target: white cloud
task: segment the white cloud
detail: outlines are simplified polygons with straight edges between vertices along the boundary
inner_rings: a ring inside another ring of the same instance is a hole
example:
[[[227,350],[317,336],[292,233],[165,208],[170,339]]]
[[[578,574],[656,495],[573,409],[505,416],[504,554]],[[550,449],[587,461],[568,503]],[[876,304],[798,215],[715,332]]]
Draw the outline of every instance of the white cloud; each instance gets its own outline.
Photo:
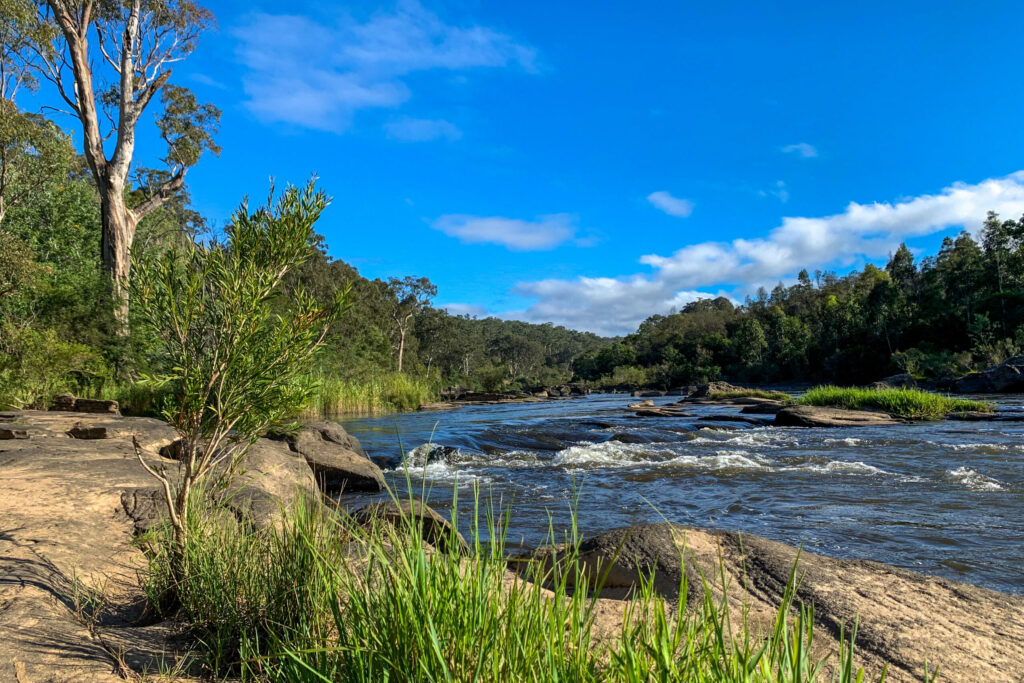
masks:
[[[462,135],[461,131],[453,124],[445,120],[439,120],[404,118],[385,124],[385,129],[389,138],[410,142],[418,142],[445,139],[452,141],[460,139]]]
[[[451,315],[457,316],[468,315],[474,317],[484,317],[488,314],[485,307],[470,304],[456,303],[451,303],[440,306]]]
[[[1005,177],[989,179],[976,184],[956,183],[938,193],[903,199],[894,203],[849,204],[842,213],[821,217],[787,217],[764,237],[687,245],[669,256],[643,255],[639,261],[653,269],[652,273],[613,278],[602,277],[520,283],[516,293],[537,299],[528,309],[505,315],[531,321],[548,321],[607,334],[620,334],[632,331],[644,319],[653,313],[663,313],[701,296],[714,296],[708,289],[730,288],[741,294],[792,276],[802,268],[813,269],[838,265],[847,267],[862,259],[883,259],[902,241],[962,226],[976,234],[989,210],[1008,216],[1024,214],[1024,170]]]
[[[535,51],[504,34],[483,26],[453,26],[445,23],[414,0],[401,0],[393,10],[377,13],[362,23],[345,14],[327,22],[303,15],[253,13],[231,33],[238,39],[237,56],[247,71],[243,79],[249,109],[266,122],[283,122],[320,130],[343,131],[349,126],[354,112],[363,108],[400,106],[412,96],[403,76],[427,70],[457,71],[485,67],[504,67],[517,64],[526,71],[535,71]]]
[[[783,180],[778,180],[773,187],[767,190],[761,190],[758,192],[759,196],[764,197],[773,196],[780,200],[780,202],[785,203],[789,200],[790,195],[786,184]]]
[[[433,222],[431,227],[466,243],[490,243],[502,245],[514,251],[529,251],[550,249],[573,238],[576,232],[574,217],[567,214],[557,214],[542,216],[533,221],[502,217],[482,217],[469,215],[453,214],[442,216]]]
[[[819,156],[817,148],[810,144],[805,142],[786,145],[780,148],[783,153],[794,154],[804,158],[814,158]]]
[[[688,217],[692,212],[694,207],[694,203],[687,199],[679,198],[675,197],[666,191],[657,191],[647,195],[647,200],[654,206],[667,214],[678,217]]]

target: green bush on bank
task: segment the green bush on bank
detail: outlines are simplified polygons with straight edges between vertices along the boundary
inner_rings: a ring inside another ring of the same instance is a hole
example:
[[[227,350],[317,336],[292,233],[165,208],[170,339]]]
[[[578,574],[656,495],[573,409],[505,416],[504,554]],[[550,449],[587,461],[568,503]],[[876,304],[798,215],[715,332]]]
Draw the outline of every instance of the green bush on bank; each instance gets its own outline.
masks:
[[[953,413],[974,411],[989,412],[994,409],[990,403],[948,396],[916,389],[900,388],[881,389],[831,386],[826,385],[811,388],[799,399],[798,403],[813,406],[826,406],[847,409],[870,409],[879,410],[904,419],[921,420],[932,420],[941,419]]]
[[[474,680],[479,681],[666,681],[675,680],[754,681],[811,681],[823,679],[826,662],[811,657],[813,615],[809,608],[795,606],[792,582],[773,625],[756,632],[750,624],[731,624],[725,598],[703,586],[682,586],[680,601],[668,606],[647,582],[630,598],[621,631],[600,635],[595,627],[596,603],[588,596],[601,586],[583,576],[575,559],[579,542],[569,538],[564,562],[556,566],[526,560],[517,579],[509,574],[504,545],[508,515],[475,505],[473,520],[486,516],[487,524],[470,529],[468,554],[443,554],[424,545],[421,524],[408,516],[395,526],[379,522],[362,528],[346,515],[313,503],[300,504],[278,524],[261,530],[239,524],[233,515],[195,505],[187,518],[191,526],[181,575],[169,570],[170,537],[157,530],[147,539],[151,558],[147,589],[152,604],[164,615],[182,620],[195,640],[195,656],[211,676],[280,681]],[[831,660],[838,682],[859,681],[849,639]],[[698,606],[686,612],[687,590],[702,591]]]

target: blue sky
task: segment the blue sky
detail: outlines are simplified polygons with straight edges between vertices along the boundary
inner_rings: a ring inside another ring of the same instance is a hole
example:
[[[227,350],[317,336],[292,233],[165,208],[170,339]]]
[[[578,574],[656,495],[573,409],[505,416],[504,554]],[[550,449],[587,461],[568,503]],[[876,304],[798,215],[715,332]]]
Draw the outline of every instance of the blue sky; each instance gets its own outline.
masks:
[[[353,263],[366,277],[427,276],[439,286],[437,303],[457,312],[500,315],[616,334],[630,331],[649,314],[663,313],[700,295],[724,293],[739,300],[760,286],[791,280],[800,267],[846,269],[881,260],[903,239],[922,253],[933,253],[943,235],[976,227],[990,208],[1012,216],[1024,212],[1024,95],[1017,27],[1024,25],[1024,3],[1006,1],[766,2],[495,2],[412,0],[397,3],[213,2],[220,29],[205,35],[197,53],[175,67],[174,79],[223,109],[220,157],[206,156],[188,177],[195,206],[220,226],[245,193],[262,199],[269,177],[300,184],[313,172],[335,200],[319,225],[333,256]]]

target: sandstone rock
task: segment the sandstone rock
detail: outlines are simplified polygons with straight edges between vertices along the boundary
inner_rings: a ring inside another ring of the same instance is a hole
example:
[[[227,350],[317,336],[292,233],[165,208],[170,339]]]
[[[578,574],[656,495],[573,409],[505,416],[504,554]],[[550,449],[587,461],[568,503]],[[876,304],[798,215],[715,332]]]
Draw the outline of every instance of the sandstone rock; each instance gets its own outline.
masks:
[[[666,391],[656,390],[637,390],[632,392],[633,397],[657,397],[664,396],[668,393]]]
[[[383,490],[385,484],[383,474],[378,466],[367,457],[359,441],[334,422],[309,422],[296,433],[289,435],[274,435],[274,439],[281,439],[293,452],[302,456],[311,469],[322,490],[329,493],[359,491],[377,492]]]
[[[29,435],[27,429],[11,426],[13,427],[0,427],[0,440],[28,439]]]
[[[74,411],[76,398],[73,395],[65,393],[58,396],[53,400],[49,409],[55,411],[63,411],[70,412]]]
[[[688,395],[689,398],[710,398],[712,394],[739,391],[743,390],[743,387],[736,386],[724,381],[714,381],[707,383],[697,385]]]
[[[682,408],[677,406],[661,406],[663,407],[646,408],[637,410],[635,414],[639,417],[692,417],[693,415]]]
[[[883,378],[883,379],[873,383],[874,388],[918,388],[918,382],[909,373],[903,373]]]
[[[703,579],[720,596],[723,571],[728,580],[728,604],[733,615],[748,615],[753,626],[770,625],[796,564],[798,577],[797,600],[814,607],[815,641],[829,644],[828,650],[838,651],[837,634],[859,620],[856,645],[858,664],[865,666],[870,681],[888,664],[890,681],[919,681],[926,661],[952,681],[1024,681],[1024,596],[1006,594],[950,580],[920,574],[871,561],[832,559],[763,538],[724,531],[707,531],[668,523],[618,529],[583,542],[579,561],[582,573],[593,581],[604,575],[606,595],[638,588],[641,577],[649,578],[653,571],[653,588],[668,598],[677,599],[684,575],[689,586],[688,609],[699,608]]]
[[[66,433],[73,438],[90,440],[97,439],[104,439],[109,438],[109,433],[106,426],[94,425],[85,425],[77,423]]]
[[[651,400],[647,400],[628,404],[628,408],[637,410],[649,407],[654,407],[655,403]]]
[[[773,424],[777,426],[820,427],[844,427],[903,424],[901,421],[885,413],[879,412],[855,410],[849,410],[827,407],[797,405],[784,407],[777,413]]]
[[[442,552],[468,553],[468,546],[463,536],[453,528],[447,520],[419,499],[406,497],[396,501],[392,500],[370,504],[356,511],[353,517],[358,524],[366,525],[377,519],[399,526],[409,522],[420,525],[422,539]]]
[[[713,415],[700,416],[697,420],[702,421],[725,422],[736,422],[745,423],[757,426],[769,425],[769,421],[763,418],[759,418],[736,414],[717,414]]]
[[[54,399],[51,404],[49,410],[53,411],[90,413],[99,414],[120,415],[118,402],[113,400],[107,400],[76,398],[70,394],[62,394]]]
[[[763,403],[753,404],[744,406],[739,412],[743,414],[769,414],[773,415],[778,413],[784,406],[784,404],[780,402],[765,402]]]
[[[1011,393],[1024,392],[1024,356],[1017,356],[1008,359],[1002,363],[979,372],[968,374],[956,380],[953,384],[953,390],[959,393]]]

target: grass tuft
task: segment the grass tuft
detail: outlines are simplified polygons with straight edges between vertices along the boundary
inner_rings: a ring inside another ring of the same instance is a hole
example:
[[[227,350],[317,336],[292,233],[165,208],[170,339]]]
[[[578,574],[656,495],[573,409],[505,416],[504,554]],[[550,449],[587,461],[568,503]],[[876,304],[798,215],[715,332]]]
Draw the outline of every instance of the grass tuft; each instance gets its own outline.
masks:
[[[197,645],[193,654],[212,678],[232,677],[244,680],[365,682],[383,680],[418,681],[668,681],[672,680],[759,681],[815,681],[830,667],[840,683],[862,681],[863,672],[853,667],[852,638],[826,661],[811,657],[813,613],[795,603],[795,571],[773,627],[756,630],[747,624],[731,625],[725,586],[713,592],[709,584],[689,587],[683,579],[679,601],[668,603],[653,588],[653,578],[643,582],[628,603],[620,631],[600,635],[596,626],[597,603],[590,596],[601,589],[601,581],[584,573],[578,560],[578,535],[573,531],[557,564],[526,559],[516,574],[509,572],[504,543],[508,514],[481,506],[474,496],[474,523],[469,535],[469,553],[444,554],[423,543],[422,522],[407,516],[395,524],[377,522],[361,528],[348,516],[315,503],[299,504],[279,525],[258,529],[239,524],[235,516],[197,507],[190,512],[184,576],[176,580],[168,570],[168,539],[157,532],[152,538],[148,590],[152,604],[187,623]],[[700,608],[687,610],[687,591],[702,591]]]
[[[948,396],[916,389],[900,388],[881,389],[848,387],[827,385],[811,388],[797,402],[804,405],[834,407],[848,409],[873,409],[882,411],[901,418],[913,420],[937,420],[954,413],[974,411],[991,412],[995,407],[990,403]]]

